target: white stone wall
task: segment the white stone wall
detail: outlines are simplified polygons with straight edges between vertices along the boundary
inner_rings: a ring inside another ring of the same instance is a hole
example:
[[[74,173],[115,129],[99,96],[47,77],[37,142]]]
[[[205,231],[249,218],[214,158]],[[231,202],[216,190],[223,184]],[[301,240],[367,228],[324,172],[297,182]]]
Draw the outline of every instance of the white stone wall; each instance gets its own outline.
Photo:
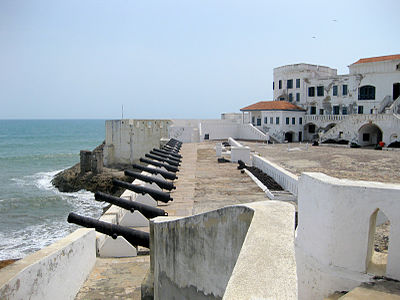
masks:
[[[293,97],[293,103],[300,106],[305,107],[306,103],[307,82],[311,79],[316,78],[332,76],[336,76],[338,70],[327,67],[308,64],[296,64],[292,65],[288,65],[276,68],[275,67],[273,71],[274,85],[274,100],[279,100],[284,97],[287,102],[289,99],[287,94],[292,93]],[[293,88],[289,89],[287,86],[287,79],[293,79]],[[296,79],[300,79],[300,88],[296,88]],[[296,93],[300,93],[300,101],[296,101]],[[281,89],[279,89],[279,80],[283,81]]]
[[[152,148],[160,146],[160,138],[168,138],[168,128],[172,122],[169,120],[139,120],[125,119],[123,120],[110,120],[106,121],[106,142],[104,148],[104,166],[109,167],[118,164],[132,164],[134,160],[137,160],[145,154],[149,152]]]
[[[274,163],[264,158],[257,155],[252,155],[252,166],[256,167],[272,178],[284,189],[292,193],[293,195],[297,195],[298,191],[298,176],[295,175]]]
[[[296,268],[294,249],[294,207],[287,203],[272,201],[263,201],[254,203],[232,206],[209,212],[184,218],[155,218],[151,223],[151,266],[154,277],[154,299],[227,299],[297,299]]]
[[[321,173],[303,173],[300,178],[298,192],[298,224],[296,240],[296,256],[299,292],[299,299],[321,299],[336,291],[349,290],[370,279],[374,274],[367,274],[367,259],[369,248],[374,247],[370,242],[370,225],[371,215],[379,208],[388,218],[391,222],[389,239],[388,259],[385,276],[400,280],[400,185],[388,184],[373,182],[355,181],[333,178]]]
[[[49,246],[22,259],[0,270],[0,299],[28,299],[35,300],[74,299],[77,293],[91,271],[96,261],[95,236],[95,229],[78,229],[73,233]]]

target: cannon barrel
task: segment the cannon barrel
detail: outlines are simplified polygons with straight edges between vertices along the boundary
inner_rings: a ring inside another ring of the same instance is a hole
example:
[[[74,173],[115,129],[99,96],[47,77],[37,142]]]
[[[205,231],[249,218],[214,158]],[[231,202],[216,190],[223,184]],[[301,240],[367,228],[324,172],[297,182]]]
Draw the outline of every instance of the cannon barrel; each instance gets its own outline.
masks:
[[[122,208],[129,210],[133,213],[136,209],[148,219],[154,218],[160,216],[168,216],[167,212],[161,209],[147,205],[141,203],[120,198],[116,197],[100,192],[95,192],[95,200],[100,201],[104,201]]]
[[[181,146],[182,144],[182,142],[173,138],[171,138],[167,143],[167,145],[171,145],[175,146],[176,145]]]
[[[159,174],[163,176],[164,178],[172,180],[178,179],[178,178],[175,173],[173,173],[163,170],[155,168],[147,167],[136,164],[132,164],[132,167],[139,170],[149,172],[147,173],[155,174]]]
[[[177,154],[179,153],[179,150],[175,148],[170,147],[166,145],[161,149]]]
[[[156,177],[150,176],[145,175],[140,173],[128,170],[125,170],[124,173],[127,176],[133,177],[143,181],[146,182],[152,183],[153,182],[159,186],[160,188],[168,190],[176,189],[176,188],[173,184],[173,183]]]
[[[174,162],[179,164],[181,162],[180,158],[175,157],[168,154],[162,153],[152,150],[151,149],[150,154],[159,156],[170,160]]]
[[[165,154],[181,159],[183,157],[179,154],[178,154],[168,151],[160,149],[154,148],[153,147],[153,151]]]
[[[172,166],[179,167],[179,163],[163,157],[157,155],[147,154],[146,152],[145,157],[147,157],[158,161],[167,163]]]
[[[166,203],[173,200],[168,193],[156,190],[146,187],[139,185],[132,184],[122,181],[115,179],[112,180],[112,181],[114,185],[125,188],[127,189],[143,195],[146,194],[150,195],[153,199]]]
[[[168,164],[159,162],[157,161],[151,160],[144,158],[140,158],[140,161],[146,163],[159,167],[163,167],[167,170],[175,173],[179,171],[177,167],[176,166],[172,166]]]
[[[115,239],[119,236],[123,237],[131,244],[135,246],[139,245],[144,247],[149,248],[149,233],[144,232],[132,229],[119,225],[117,225],[97,220],[93,218],[85,217],[71,212],[68,216],[67,221],[81,226],[89,228],[93,228],[97,231],[104,234],[108,235]]]

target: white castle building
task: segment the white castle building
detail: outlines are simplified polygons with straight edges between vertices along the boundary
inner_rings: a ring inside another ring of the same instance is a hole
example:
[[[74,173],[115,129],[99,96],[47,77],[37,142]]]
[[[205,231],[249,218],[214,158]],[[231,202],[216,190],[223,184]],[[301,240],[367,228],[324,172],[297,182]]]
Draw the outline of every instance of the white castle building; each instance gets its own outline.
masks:
[[[375,145],[382,140],[387,145],[399,141],[400,133],[400,96],[400,55],[383,56],[361,59],[349,66],[349,74],[343,75],[338,75],[337,70],[328,67],[301,63],[274,68],[273,74],[274,80],[273,84],[274,100],[284,102],[280,108],[272,102],[260,102],[241,109],[243,113],[249,114],[249,119],[252,124],[278,142],[289,141],[315,140],[320,139],[324,141],[329,139],[338,141],[342,140],[356,143],[362,146]]]

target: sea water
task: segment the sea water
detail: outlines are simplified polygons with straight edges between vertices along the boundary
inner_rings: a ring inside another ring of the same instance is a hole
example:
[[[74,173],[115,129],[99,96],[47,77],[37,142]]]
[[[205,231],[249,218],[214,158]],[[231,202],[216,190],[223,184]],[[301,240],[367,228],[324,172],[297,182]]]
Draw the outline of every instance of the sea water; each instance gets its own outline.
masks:
[[[103,142],[105,135],[105,120],[0,120],[0,259],[21,258],[46,246],[65,236],[79,227],[66,222],[69,212],[75,212],[86,216],[98,218],[102,212],[102,203],[95,201],[92,193],[84,190],[73,193],[60,193],[50,182],[58,172],[79,162],[79,150],[91,150]]]

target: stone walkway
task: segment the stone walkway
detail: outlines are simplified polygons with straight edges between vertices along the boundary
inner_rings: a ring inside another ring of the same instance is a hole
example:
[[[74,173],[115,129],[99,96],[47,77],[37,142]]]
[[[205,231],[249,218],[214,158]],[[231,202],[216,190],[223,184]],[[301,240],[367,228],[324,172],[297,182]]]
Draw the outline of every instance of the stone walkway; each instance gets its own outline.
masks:
[[[184,144],[181,149],[183,159],[180,170],[177,174],[178,179],[173,182],[177,188],[170,193],[173,201],[166,204],[160,203],[159,207],[167,211],[170,216],[187,216],[235,204],[267,200],[263,191],[246,175],[237,170],[237,164],[227,163],[218,164],[214,147],[216,142],[207,142],[199,144]],[[149,267],[149,255],[128,258],[97,258],[94,269],[76,297],[76,299],[140,299],[140,285]]]

